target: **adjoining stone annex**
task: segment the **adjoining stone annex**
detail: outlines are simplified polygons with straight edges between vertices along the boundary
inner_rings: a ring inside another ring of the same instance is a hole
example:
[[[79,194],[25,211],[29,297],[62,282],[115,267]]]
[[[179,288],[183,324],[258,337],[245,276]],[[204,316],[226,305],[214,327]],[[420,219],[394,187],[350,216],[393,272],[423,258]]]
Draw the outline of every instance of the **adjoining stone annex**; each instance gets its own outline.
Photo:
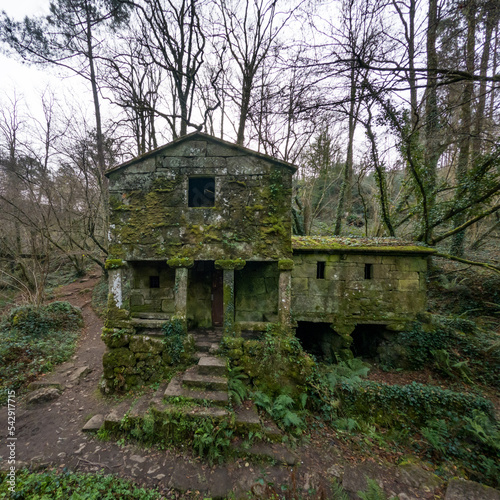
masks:
[[[330,334],[325,336],[325,351],[348,349],[352,339],[350,335],[358,324],[382,325],[390,330],[399,330],[426,307],[425,271],[430,248],[407,246],[396,240],[341,239],[292,236],[291,206],[293,165],[202,133],[196,132],[109,170],[110,240],[108,261],[110,291],[107,316],[103,336],[108,348],[104,361],[105,388],[130,387],[159,380],[170,362],[163,347],[161,329],[167,322],[184,330],[221,327],[226,334],[237,335],[247,331],[264,331],[271,325],[278,325],[284,333],[307,324],[327,325]]]

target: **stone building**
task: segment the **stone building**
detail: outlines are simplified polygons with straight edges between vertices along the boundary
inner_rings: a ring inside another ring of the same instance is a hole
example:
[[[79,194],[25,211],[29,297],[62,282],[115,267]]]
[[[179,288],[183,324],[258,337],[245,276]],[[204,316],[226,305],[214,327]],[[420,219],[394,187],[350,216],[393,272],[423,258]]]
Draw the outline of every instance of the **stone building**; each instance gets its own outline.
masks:
[[[137,380],[152,381],[161,370],[151,369],[151,377],[144,373],[144,354],[156,352],[154,363],[161,366],[161,345],[155,337],[166,322],[175,322],[184,329],[222,327],[226,332],[263,331],[271,324],[279,324],[285,331],[295,327],[300,335],[307,337],[307,330],[321,334],[322,329],[330,332],[321,339],[338,338],[340,347],[348,347],[348,338],[358,325],[383,325],[390,329],[399,329],[425,307],[425,283],[426,259],[431,250],[387,240],[382,246],[371,240],[291,237],[291,205],[293,165],[201,133],[193,133],[108,171],[110,199],[110,251],[106,266],[109,271],[110,295],[107,319],[103,335],[109,349],[105,356],[105,378],[111,383],[119,373],[126,373],[129,387]]]

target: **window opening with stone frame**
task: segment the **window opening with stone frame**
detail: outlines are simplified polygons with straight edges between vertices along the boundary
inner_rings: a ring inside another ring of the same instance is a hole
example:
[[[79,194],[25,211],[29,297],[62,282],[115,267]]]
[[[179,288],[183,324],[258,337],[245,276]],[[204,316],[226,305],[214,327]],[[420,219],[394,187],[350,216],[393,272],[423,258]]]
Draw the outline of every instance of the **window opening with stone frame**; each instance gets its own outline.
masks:
[[[373,264],[365,264],[364,273],[364,278],[367,279],[373,279]]]
[[[215,207],[215,177],[189,177],[188,196],[188,207]]]
[[[317,279],[325,279],[325,270],[326,262],[322,261],[318,261],[317,264]]]

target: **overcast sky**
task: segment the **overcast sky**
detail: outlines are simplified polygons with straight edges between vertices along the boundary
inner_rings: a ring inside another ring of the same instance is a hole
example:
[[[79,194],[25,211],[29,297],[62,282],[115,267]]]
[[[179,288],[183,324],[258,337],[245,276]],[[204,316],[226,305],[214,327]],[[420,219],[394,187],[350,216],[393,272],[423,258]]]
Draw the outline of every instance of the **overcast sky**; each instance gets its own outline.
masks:
[[[76,76],[62,78],[56,74],[57,68],[49,67],[43,68],[24,64],[15,57],[8,57],[0,51],[0,105],[7,106],[16,99],[21,99],[29,111],[30,115],[43,121],[43,115],[41,103],[41,95],[49,88],[54,92],[62,107],[65,101],[74,101],[74,96],[79,96],[78,105],[81,109],[92,109],[91,96],[82,82]],[[49,13],[50,0],[0,0],[0,11],[5,11],[9,17],[20,21],[26,16],[34,16],[45,15]]]

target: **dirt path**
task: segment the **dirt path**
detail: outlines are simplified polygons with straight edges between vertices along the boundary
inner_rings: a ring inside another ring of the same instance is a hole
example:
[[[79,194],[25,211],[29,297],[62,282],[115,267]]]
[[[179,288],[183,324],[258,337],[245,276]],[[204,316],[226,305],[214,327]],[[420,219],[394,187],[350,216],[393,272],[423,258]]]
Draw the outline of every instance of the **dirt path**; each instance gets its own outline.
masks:
[[[394,467],[358,462],[347,449],[320,429],[312,432],[310,443],[294,451],[301,458],[295,465],[260,463],[242,458],[220,466],[209,467],[192,456],[189,451],[148,449],[131,444],[121,446],[117,443],[100,441],[94,436],[81,431],[84,424],[92,415],[105,414],[117,404],[116,399],[103,397],[97,388],[102,372],[102,356],[106,348],[100,338],[102,322],[91,308],[91,291],[100,278],[96,274],[61,288],[55,299],[66,300],[82,309],[85,324],[74,357],[40,380],[60,380],[66,388],[56,400],[28,407],[25,402],[26,396],[20,399],[16,413],[17,467],[28,466],[34,471],[49,467],[81,471],[112,473],[133,480],[139,484],[158,487],[168,498],[181,497],[225,497],[230,494],[240,497],[253,498],[281,490],[279,485],[286,485],[304,498],[330,498],[331,479],[338,478],[352,492],[365,488],[365,475],[378,477],[390,494],[405,494],[400,498],[436,498],[443,490],[443,484],[429,486],[423,478],[416,483],[411,473],[411,480]],[[0,468],[5,468],[6,440],[3,432],[0,441]],[[85,367],[92,371],[78,380],[71,379]],[[1,408],[1,420],[7,422],[5,409]],[[420,477],[427,472],[419,469]]]

